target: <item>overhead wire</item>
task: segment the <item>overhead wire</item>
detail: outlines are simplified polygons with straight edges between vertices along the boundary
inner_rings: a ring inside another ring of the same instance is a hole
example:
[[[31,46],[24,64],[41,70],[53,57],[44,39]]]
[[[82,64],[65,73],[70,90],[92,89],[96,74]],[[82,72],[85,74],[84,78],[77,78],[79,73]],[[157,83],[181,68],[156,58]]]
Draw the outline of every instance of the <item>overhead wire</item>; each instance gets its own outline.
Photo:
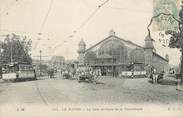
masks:
[[[55,0],[50,0],[50,1],[47,13],[46,14],[41,25],[40,32],[38,33],[41,33],[43,28],[44,28],[44,27],[49,15],[52,8],[53,2]]]
[[[100,9],[101,8],[109,9],[120,10],[125,10],[134,12],[138,12],[139,14],[139,12],[146,13],[151,13],[151,11],[144,10],[134,9],[127,8],[123,7],[125,8],[120,7],[104,6],[108,1],[109,3],[109,0],[107,0],[105,1],[99,5],[97,7],[88,17],[77,29],[72,32],[74,33],[70,35],[67,37],[71,39],[75,36],[73,35],[75,34],[85,26],[95,15]],[[63,43],[61,44],[56,45],[53,49],[54,50],[58,47],[63,45],[65,43],[69,41],[63,41]],[[95,6],[96,8],[96,5],[92,5]]]
[[[40,33],[43,28],[46,22],[52,7],[53,1],[54,0],[50,0],[50,1],[49,5],[48,10],[44,18],[40,28]],[[5,12],[7,11],[6,15],[8,15],[9,14],[7,10],[11,10],[9,9],[14,8],[12,6],[17,5],[17,4],[19,1],[20,0],[15,0],[15,2],[12,2],[6,5],[5,9],[2,10],[2,8],[0,9],[1,11],[0,15],[1,13],[1,15]],[[29,32],[21,31],[13,31],[5,29],[1,29],[2,31],[11,32],[18,32],[27,33]],[[11,8],[9,7],[11,6]]]
[[[9,15],[7,14],[8,13],[8,9],[10,11],[13,8],[14,5],[17,5],[17,2],[18,2],[17,0],[15,1],[14,0],[5,6],[4,9],[1,9],[2,10],[1,13],[6,12],[6,15]],[[1,0],[1,7],[3,7],[2,4],[3,4],[3,1]],[[15,3],[16,2],[16,3]]]
[[[92,18],[93,16],[94,18],[94,16],[100,9],[101,8],[108,2],[110,1],[108,0],[105,1],[99,5],[97,7],[88,17],[79,27],[75,32],[77,32],[77,30],[79,30],[85,26]]]
[[[1,4],[0,2],[1,7],[0,5],[1,9],[0,7],[0,32],[3,33],[1,32],[10,33],[21,33],[22,35],[22,33],[27,35],[30,36],[31,34],[31,32],[22,31],[18,30],[11,30],[2,28],[2,17],[4,17],[4,15],[2,14],[6,13],[6,15],[9,15],[9,11],[13,9],[12,8],[18,5],[19,4],[20,4],[19,0],[11,0],[11,2],[7,3],[4,2],[5,6],[4,4],[5,7],[2,7],[3,5],[2,6],[3,2],[4,1],[0,0]]]
[[[99,8],[99,7],[93,11],[85,21],[81,24],[77,30],[74,30],[75,33],[78,31],[87,24],[90,19],[98,12]]]
[[[9,3],[10,4],[6,4],[6,7],[3,7],[3,0],[0,0],[0,32],[3,31],[2,26],[2,18],[5,11],[7,16],[9,14],[7,10],[9,10],[13,7],[12,6],[16,5],[15,4],[14,1]],[[9,7],[11,6],[11,8]],[[17,1],[16,0],[16,2],[17,2]]]
[[[63,44],[68,42],[67,40],[68,38],[72,39],[70,38],[74,39],[73,38],[77,32],[83,28],[96,14],[100,9],[101,8],[103,7],[104,8],[119,10],[126,10],[131,11],[129,10],[136,12],[138,11],[135,9],[123,8],[119,7],[121,8],[117,8],[110,6],[108,7],[103,5],[107,4],[106,3],[110,1],[111,0],[107,0],[97,6],[94,6],[98,8],[94,9],[94,11],[88,16],[86,20],[85,19],[83,23],[81,23],[81,24],[78,28],[77,27],[75,31],[74,29],[72,33],[74,34],[69,35],[66,40],[64,40],[62,44],[59,44],[54,47],[54,49],[62,45]],[[42,31],[45,25],[50,13],[53,6],[53,0],[50,0],[49,6],[46,14],[41,25],[40,30],[38,36],[39,34],[42,35]],[[41,40],[40,38],[37,39]],[[139,9],[138,12],[140,11]],[[145,12],[147,11],[142,11]]]
[[[110,1],[111,0],[107,0],[97,6],[96,10],[95,8],[94,10],[86,19],[82,24],[81,22],[81,24],[77,29],[73,31],[74,34],[72,34],[67,37],[68,38],[72,38],[75,36],[73,35],[75,34],[84,27],[96,14],[104,5]],[[56,45],[53,49],[54,50],[58,47],[62,45],[64,45],[62,44],[67,42],[65,39],[64,42],[61,44]]]
[[[53,1],[55,0],[50,0],[48,9],[42,23],[41,24],[40,30],[39,30],[38,34],[39,36],[42,35],[42,31],[46,23],[48,18],[53,5]],[[34,48],[35,50],[39,44],[39,41],[43,39],[39,37],[37,38],[38,42],[36,42],[36,44]]]
[[[125,8],[121,7],[110,7],[112,6],[106,7],[106,6],[102,8],[110,9],[119,10],[123,10],[135,12],[140,13],[148,13],[148,14],[153,12],[149,10],[145,10],[133,9],[127,8],[123,7]]]
[[[6,15],[9,15],[9,10],[10,10],[14,7],[12,6],[18,5],[18,2],[20,1],[16,0],[15,1],[13,0],[12,2],[5,4],[5,8],[4,6],[2,10],[2,7],[0,7],[0,32],[16,33],[21,33],[28,34],[30,37],[31,33],[29,32],[15,30],[3,29],[2,28],[2,17],[3,13],[6,13]],[[42,24],[40,28],[40,33],[44,27],[45,24],[47,20],[53,4],[53,0],[50,0],[50,1],[49,5],[48,10],[43,20]],[[38,45],[38,41],[33,48],[34,50]],[[0,0],[1,3],[0,6],[2,6],[2,1]],[[4,35],[0,35],[0,37],[4,37]],[[38,39],[40,39],[39,37]],[[49,40],[48,38],[47,40]]]
[[[111,6],[103,6],[103,8],[108,9],[112,9],[117,10],[121,11],[119,10],[124,10],[138,13],[152,13],[152,11],[147,9],[138,9],[126,7],[114,7],[113,5]],[[88,6],[96,7],[96,5],[91,4],[87,2],[85,0],[82,2]],[[118,3],[118,5],[119,5],[119,4]]]

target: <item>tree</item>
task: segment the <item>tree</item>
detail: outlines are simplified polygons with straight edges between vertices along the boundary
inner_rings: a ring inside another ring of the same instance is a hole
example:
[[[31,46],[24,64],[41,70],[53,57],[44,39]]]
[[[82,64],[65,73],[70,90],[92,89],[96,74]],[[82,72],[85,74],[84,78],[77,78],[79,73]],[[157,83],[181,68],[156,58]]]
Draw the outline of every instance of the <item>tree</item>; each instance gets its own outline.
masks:
[[[180,49],[181,53],[181,56],[183,56],[183,6],[181,6],[181,8],[179,12],[179,19],[178,23],[179,21],[178,31],[174,31],[170,30],[166,31],[167,36],[168,34],[171,35],[169,45],[170,48],[176,48]],[[183,83],[183,57],[181,57],[180,72],[181,79],[181,83]],[[182,2],[183,4],[183,1]]]
[[[31,49],[31,45],[32,43],[30,39],[28,40],[26,36],[24,37],[23,38],[18,35],[12,34],[12,36],[9,34],[5,37],[4,42],[1,42],[1,50],[4,50],[1,53],[1,63],[19,62],[32,63],[32,60],[30,54]]]

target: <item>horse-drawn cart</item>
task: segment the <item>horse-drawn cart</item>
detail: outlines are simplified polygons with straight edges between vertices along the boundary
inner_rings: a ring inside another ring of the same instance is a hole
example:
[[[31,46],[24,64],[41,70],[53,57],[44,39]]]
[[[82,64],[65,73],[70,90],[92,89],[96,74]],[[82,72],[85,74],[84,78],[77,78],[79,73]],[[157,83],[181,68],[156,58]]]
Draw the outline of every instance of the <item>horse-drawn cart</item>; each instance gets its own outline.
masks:
[[[163,81],[164,75],[163,73],[151,73],[149,76],[149,77],[152,81],[152,83],[160,83],[161,81],[162,79]]]
[[[70,79],[71,77],[72,76],[68,73],[63,73],[63,79]]]
[[[85,82],[83,81],[88,82],[93,82],[94,80],[94,76],[91,74],[82,74],[84,75],[80,75],[78,78],[78,82]]]

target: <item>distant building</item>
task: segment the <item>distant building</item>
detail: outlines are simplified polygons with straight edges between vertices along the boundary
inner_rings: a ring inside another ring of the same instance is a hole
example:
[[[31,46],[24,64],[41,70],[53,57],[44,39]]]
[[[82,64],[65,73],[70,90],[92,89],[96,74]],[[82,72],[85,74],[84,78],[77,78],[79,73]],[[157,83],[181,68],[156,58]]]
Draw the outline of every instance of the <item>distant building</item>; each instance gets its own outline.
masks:
[[[65,58],[62,56],[53,56],[50,61],[50,65],[51,67],[56,69],[59,70],[63,68],[65,64]]]
[[[115,32],[112,29],[109,33],[109,36],[104,39],[91,47],[86,49],[86,45],[84,41],[82,40],[80,41],[78,46],[79,46],[78,52],[79,56],[78,55],[79,66],[86,65],[86,64],[95,68],[99,68],[108,75],[117,74],[122,71],[130,71],[132,70],[137,71],[141,71],[146,70],[147,65],[148,66],[153,66],[158,72],[164,71],[168,68],[169,60],[163,57],[156,53],[153,45],[153,41],[148,35],[145,39],[145,43],[144,47],[138,45],[130,41],[122,39],[122,38],[116,36]]]
[[[40,60],[36,59],[33,59],[32,61],[32,65],[33,65],[36,71],[37,76],[38,75],[42,74],[42,75],[46,74],[48,66],[49,66],[49,60],[41,60],[41,63]],[[41,65],[41,66],[40,67],[40,65]],[[41,72],[41,73],[40,74],[40,72]]]
[[[32,65],[40,65],[40,60],[38,59],[33,59],[32,61]],[[41,64],[49,65],[49,60],[41,60]]]

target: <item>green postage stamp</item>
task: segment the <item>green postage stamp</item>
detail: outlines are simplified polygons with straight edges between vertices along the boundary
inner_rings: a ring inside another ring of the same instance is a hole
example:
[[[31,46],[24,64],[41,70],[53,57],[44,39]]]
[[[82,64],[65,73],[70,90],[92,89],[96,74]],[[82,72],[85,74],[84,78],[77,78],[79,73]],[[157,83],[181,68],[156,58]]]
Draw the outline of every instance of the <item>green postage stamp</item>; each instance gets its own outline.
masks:
[[[155,18],[153,22],[154,22],[153,25],[153,30],[156,31],[174,30],[176,30],[178,26],[178,22],[174,19],[177,19],[178,21],[179,17],[180,1],[181,0],[153,0],[153,15]]]

